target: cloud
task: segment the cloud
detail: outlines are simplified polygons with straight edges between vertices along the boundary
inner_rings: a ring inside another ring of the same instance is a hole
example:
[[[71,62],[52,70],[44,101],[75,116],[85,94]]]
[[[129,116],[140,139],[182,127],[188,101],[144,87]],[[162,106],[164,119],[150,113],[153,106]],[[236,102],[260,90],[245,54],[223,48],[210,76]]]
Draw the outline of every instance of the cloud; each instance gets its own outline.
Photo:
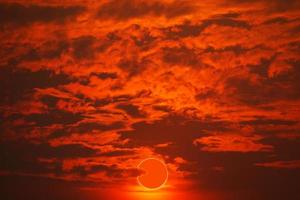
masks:
[[[73,124],[80,121],[84,118],[82,114],[78,113],[73,113],[61,110],[50,110],[50,111],[43,113],[35,113],[25,116],[24,119],[29,122],[33,122],[35,126],[39,127],[42,126],[47,126],[57,124],[63,124],[65,125],[69,124]]]
[[[119,167],[115,165],[93,164],[94,162],[89,163],[88,160],[92,160],[94,158],[108,158],[134,155],[134,151],[125,149],[106,151],[98,148],[96,149],[78,144],[62,144],[54,146],[47,143],[34,144],[34,143],[18,141],[10,141],[8,142],[1,142],[0,167],[0,172],[7,171],[17,173],[26,173],[46,176],[52,174],[62,177],[69,174],[76,174],[85,175],[97,173],[102,171],[106,172],[110,176],[114,177],[123,176],[133,176],[140,172],[133,168],[131,169]],[[71,170],[67,169],[65,165],[65,160],[69,160],[71,165]],[[85,164],[81,166],[76,163],[76,159],[82,159]]]
[[[1,147],[4,153],[5,152],[10,152],[10,154],[15,156],[17,158],[25,158],[29,156],[29,157],[33,159],[42,158],[68,158],[85,157],[89,157],[97,155],[98,150],[93,149],[83,146],[79,144],[71,144],[56,146],[52,146],[47,143],[34,144],[34,143],[18,141],[12,141],[8,142],[3,142],[1,143]],[[7,156],[6,153],[3,154],[3,156]],[[14,159],[14,157],[12,157],[8,159]]]
[[[147,115],[141,111],[140,111],[139,107],[131,104],[118,104],[116,107],[119,109],[123,110],[130,116],[134,118],[143,118]]]
[[[266,10],[270,12],[283,12],[295,10],[299,9],[300,7],[299,1],[295,0],[268,0],[262,0],[264,1],[256,0],[252,1],[246,0],[247,1],[240,0],[228,1],[226,0],[225,2],[230,5],[244,5],[242,4],[249,5],[254,5],[254,6],[258,3],[262,3],[264,7],[264,10]]]
[[[292,160],[290,161],[279,161],[269,162],[259,163],[255,163],[255,166],[270,168],[283,169],[296,169],[300,168],[300,160]]]
[[[28,61],[38,61],[56,59],[60,58],[62,55],[68,51],[70,45],[69,45],[68,41],[60,40],[50,40],[41,44],[37,47],[31,48],[33,47],[27,47],[25,51],[18,52],[18,48],[23,48],[21,47],[13,47],[15,48],[15,52],[21,54],[19,55],[14,55],[12,59],[8,60],[9,63],[14,63],[15,65]]]
[[[0,14],[1,37],[0,62],[0,125],[1,129],[0,154],[0,193],[7,191],[23,191],[33,197],[45,187],[42,193],[47,194],[68,191],[65,187],[58,187],[65,180],[72,180],[75,187],[80,187],[80,194],[86,192],[92,196],[91,185],[96,184],[95,191],[100,192],[109,189],[131,188],[140,172],[135,169],[139,162],[147,157],[157,157],[163,159],[169,168],[171,178],[165,192],[187,185],[188,191],[201,193],[202,198],[206,191],[211,191],[222,199],[294,199],[298,192],[299,129],[299,106],[300,94],[299,61],[300,39],[297,33],[299,26],[295,1],[266,0],[260,1],[206,1],[107,0],[91,2],[54,1],[39,3],[0,4],[0,10],[9,15]],[[33,176],[51,177],[63,181],[36,180]],[[20,178],[12,178],[11,174],[27,176],[25,183],[19,184]],[[113,199],[114,192],[106,192],[100,199]],[[71,199],[60,194],[50,199]],[[9,177],[3,181],[4,173]]]
[[[72,144],[57,146],[51,146],[47,143],[36,144],[28,142],[20,141],[8,141],[4,142],[1,142],[1,148],[0,161],[1,161],[0,168],[1,171],[20,173],[38,174],[43,175],[52,174],[61,175],[63,172],[62,163],[62,159],[85,157],[89,157],[97,155],[98,151],[81,145],[76,144]],[[41,158],[54,159],[52,162],[44,162],[40,160]]]
[[[233,91],[232,95],[233,95],[236,100],[247,105],[251,106],[255,106],[269,103],[274,101],[287,100],[296,100],[300,98],[298,79],[299,75],[299,71],[298,62],[291,61],[287,61],[287,62],[291,68],[287,71],[284,71],[275,76],[269,77],[268,73],[270,69],[272,63],[277,61],[273,60],[263,60],[257,65],[249,66],[250,74],[245,77],[241,76],[237,76],[231,77],[227,79],[225,84],[229,91]],[[255,76],[259,76],[261,78],[254,79]]]
[[[287,23],[289,22],[288,18],[282,17],[277,17],[269,19],[263,23],[265,24],[269,24],[280,23],[280,24]]]
[[[196,99],[200,101],[205,100],[212,98],[218,97],[217,96],[218,94],[217,93],[214,89],[208,88],[203,88],[205,89],[201,89],[203,90],[199,92],[195,97]]]
[[[24,5],[16,3],[0,3],[0,24],[2,25],[9,24],[13,24],[18,26],[22,26],[34,23],[41,22],[39,23],[46,22],[56,22],[60,23],[64,22],[68,18],[76,16],[82,13],[86,9],[81,6],[72,6],[68,7],[60,6],[51,6],[29,5]]]
[[[204,20],[202,26],[207,27],[212,25],[216,25],[228,27],[239,28],[246,29],[250,29],[251,27],[251,25],[246,21],[236,19],[228,18],[224,17],[226,18],[215,18]]]
[[[120,131],[122,139],[130,139],[130,144],[131,142],[134,146],[145,145],[150,146],[163,143],[173,142],[179,146],[187,144],[187,143],[192,144],[193,140],[200,136],[208,131],[221,130],[226,130],[228,129],[226,121],[194,120],[189,120],[183,116],[177,115],[168,115],[163,118],[159,120],[150,123],[143,121],[135,123],[131,126],[132,130],[126,131]]]
[[[127,20],[134,18],[158,16],[163,16],[167,18],[172,18],[192,13],[195,9],[195,5],[191,5],[188,1],[173,1],[169,3],[163,3],[162,1],[158,1],[154,0],[155,1],[135,0],[112,0],[114,1],[109,1],[100,6],[97,16],[98,18],[103,19]]]
[[[95,52],[93,48],[94,43],[96,42],[96,38],[92,36],[82,36],[78,38],[75,38],[72,43],[73,51],[73,56],[77,59],[92,59],[94,58],[94,54]]]
[[[259,142],[259,141],[263,138],[257,135],[245,136],[231,134],[227,135],[223,134],[217,134],[210,136],[204,137],[194,140],[194,145],[202,145],[201,150],[203,151],[214,152],[240,152],[244,153],[251,152],[268,152],[272,151],[273,147],[270,145],[263,144]]]
[[[281,160],[298,160],[300,159],[298,153],[297,155],[298,148],[300,144],[300,140],[298,139],[291,139],[285,138],[285,139],[278,137],[267,137],[262,140],[264,144],[272,145],[274,148],[274,152],[276,156],[276,159]],[[269,160],[262,160],[265,162],[271,162],[275,160],[273,160],[267,159]],[[299,133],[298,131],[295,132]]]
[[[93,73],[90,75],[95,76],[99,78],[104,80],[107,79],[117,79],[118,77],[119,76],[115,73],[106,72],[103,72],[99,73]]]
[[[163,61],[169,64],[174,65],[183,65],[201,68],[202,67],[205,65],[202,63],[194,49],[189,49],[185,47],[173,47],[175,48],[170,47],[166,47],[162,49],[163,55]]]
[[[80,165],[78,166],[74,166],[71,171],[73,173],[77,174],[81,176],[85,176],[101,172],[104,172],[107,176],[112,177],[118,178],[122,178],[126,177],[127,178],[132,177],[136,177],[141,174],[141,170],[140,172],[137,168],[132,168],[122,169],[115,165],[105,165],[99,164],[97,165],[93,165],[88,167]]]
[[[6,103],[10,104],[19,101],[27,95],[32,94],[33,90],[37,88],[44,88],[53,87],[69,83],[73,80],[66,74],[62,73],[56,73],[50,70],[44,69],[32,72],[32,71],[25,69],[20,69],[12,67],[6,66],[5,67],[1,67],[0,71],[0,77],[2,83],[0,87],[0,93],[2,97],[0,101],[2,103]]]
[[[208,28],[215,25],[223,27],[225,27],[243,29],[250,30],[252,26],[248,21],[236,19],[231,17],[230,15],[219,15],[221,16],[217,16],[210,18],[202,20],[201,21],[196,23],[192,23],[191,21],[186,21],[181,24],[174,25],[169,27],[163,28],[163,32],[165,33],[167,39],[175,39],[189,37],[194,37],[198,36]]]
[[[90,132],[94,130],[99,130],[104,131],[118,129],[124,127],[124,123],[120,121],[118,121],[110,124],[106,124],[98,122],[85,122],[81,123],[76,127],[73,128],[74,132],[75,130],[78,131],[80,133],[86,132]]]
[[[241,121],[240,124],[245,125],[283,125],[290,126],[298,124],[298,121],[287,120],[275,119],[271,119],[257,118],[259,119],[245,121]]]
[[[71,198],[75,200],[83,200],[88,198],[88,195],[83,195],[79,188],[85,185],[94,185],[86,182],[88,181],[75,181],[54,179],[49,177],[28,176],[22,175],[2,175],[0,182],[1,188],[0,190],[3,198],[10,199],[8,198],[28,200],[33,199],[42,199],[49,200],[53,199],[62,200],[66,198]],[[52,188],[52,192],[46,192],[50,189],[48,188]]]
[[[141,58],[137,57],[128,58],[124,57],[126,58],[121,58],[118,63],[118,67],[124,71],[127,72],[130,77],[133,76],[137,75],[143,72],[150,63],[149,59],[145,58]]]
[[[109,124],[107,124],[99,122],[84,122],[77,124],[79,125],[74,125],[71,127],[66,127],[62,129],[57,129],[50,134],[48,138],[55,139],[53,138],[67,137],[75,133],[84,134],[84,133],[101,132],[116,130],[124,128],[124,123],[121,121],[116,121],[118,122],[113,122]],[[73,116],[79,116],[81,115],[79,114],[75,115]],[[73,123],[77,122],[79,121],[73,121]],[[81,119],[80,117],[78,118]]]

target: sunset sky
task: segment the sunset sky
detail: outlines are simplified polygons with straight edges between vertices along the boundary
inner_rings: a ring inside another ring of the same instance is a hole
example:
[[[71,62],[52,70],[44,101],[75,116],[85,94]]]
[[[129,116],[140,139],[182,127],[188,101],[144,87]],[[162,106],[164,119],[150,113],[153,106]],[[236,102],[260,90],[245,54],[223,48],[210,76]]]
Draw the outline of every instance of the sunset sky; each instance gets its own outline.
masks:
[[[69,0],[0,0],[0,199],[9,200],[173,200],[181,199],[200,200],[300,200],[300,0],[294,0]],[[159,190],[147,191],[137,181],[137,177],[145,173],[137,167],[146,158],[155,158],[165,163],[168,171],[168,180]]]

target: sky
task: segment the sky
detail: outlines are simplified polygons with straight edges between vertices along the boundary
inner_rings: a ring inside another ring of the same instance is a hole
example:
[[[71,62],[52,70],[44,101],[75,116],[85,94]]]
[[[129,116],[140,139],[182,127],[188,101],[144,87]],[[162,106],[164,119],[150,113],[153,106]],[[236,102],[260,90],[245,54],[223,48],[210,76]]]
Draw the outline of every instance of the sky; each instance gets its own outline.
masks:
[[[63,200],[67,199],[82,200],[168,200],[179,199],[202,200],[300,200],[300,0],[134,0],[0,0],[0,198],[8,200]],[[136,167],[146,158],[155,158],[164,162],[168,170],[168,181],[160,190],[146,192],[137,182],[137,177],[144,173]]]

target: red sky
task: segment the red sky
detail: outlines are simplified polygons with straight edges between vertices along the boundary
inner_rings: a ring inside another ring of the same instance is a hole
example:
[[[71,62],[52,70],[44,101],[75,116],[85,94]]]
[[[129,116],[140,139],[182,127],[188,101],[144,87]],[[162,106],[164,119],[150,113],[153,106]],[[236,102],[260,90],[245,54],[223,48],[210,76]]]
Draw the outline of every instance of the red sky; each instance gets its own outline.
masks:
[[[141,0],[49,0],[45,1],[33,0],[7,1],[1,0],[0,5],[0,159],[0,198],[8,200],[63,199],[85,200],[144,199],[168,200],[172,199],[211,200],[265,200],[300,199],[300,2],[296,0]],[[165,161],[169,172],[169,180],[163,188],[154,192],[142,191],[135,178],[143,173],[136,168],[139,163],[150,156]]]

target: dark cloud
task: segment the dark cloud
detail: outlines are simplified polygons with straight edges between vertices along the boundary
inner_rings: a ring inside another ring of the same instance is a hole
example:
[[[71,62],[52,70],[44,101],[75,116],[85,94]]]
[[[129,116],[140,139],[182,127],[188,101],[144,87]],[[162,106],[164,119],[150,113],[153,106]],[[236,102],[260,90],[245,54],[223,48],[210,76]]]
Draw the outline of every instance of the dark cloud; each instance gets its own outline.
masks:
[[[202,26],[207,27],[211,26],[212,25],[216,25],[228,27],[239,28],[245,29],[249,29],[251,28],[251,24],[249,24],[249,22],[241,20],[229,18],[227,17],[228,18],[224,17],[226,18],[214,18],[206,20],[204,20]]]
[[[68,42],[64,41],[47,41],[40,46],[35,48],[30,48],[23,54],[17,57],[16,55],[12,60],[9,60],[9,64],[10,63],[18,64],[24,61],[39,61],[45,59],[53,59],[60,58],[61,55],[68,50],[69,46]]]
[[[57,59],[61,58],[62,55],[68,52],[70,46],[69,41],[65,40],[50,40],[48,41],[43,42],[39,45],[37,45],[33,47],[32,45],[16,43],[14,42],[4,42],[3,48],[3,52],[4,54],[2,55],[4,59],[8,64],[10,66],[17,66],[22,63],[27,61],[32,62],[30,61],[36,62],[46,60],[50,60]]]
[[[171,159],[179,155],[190,162],[187,164],[181,165],[180,169],[186,171],[197,172],[188,177],[196,183],[193,187],[200,189],[215,191],[224,191],[223,199],[229,200],[233,198],[250,199],[257,199],[262,200],[266,197],[273,199],[279,199],[285,196],[294,197],[297,193],[297,187],[295,186],[298,176],[300,176],[299,170],[289,171],[283,172],[275,170],[268,170],[259,168],[253,165],[257,162],[265,161],[270,159],[270,155],[265,152],[252,152],[248,153],[234,152],[204,152],[198,149],[193,149],[191,145],[183,145],[182,142],[180,146],[176,143],[166,148],[162,148],[157,150],[160,154],[171,156]],[[281,190],[282,184],[282,180],[289,184]],[[215,166],[221,166],[221,170],[215,170]],[[285,191],[283,192],[274,192],[272,188],[275,188],[279,191]]]
[[[117,73],[102,72],[100,73],[92,73],[91,76],[95,76],[103,80],[108,79],[117,79],[118,77]]]
[[[118,104],[120,105],[115,106],[119,109],[123,110],[130,116],[134,118],[142,118],[146,116],[145,113],[140,110],[138,106],[131,104]]]
[[[170,106],[156,105],[154,105],[151,107],[155,110],[162,111],[162,112],[171,113],[172,109]]]
[[[60,58],[63,53],[67,52],[67,51],[69,47],[70,46],[68,42],[63,40],[59,40],[61,41],[48,41],[42,44],[41,49],[42,50],[39,57],[42,59],[51,59]]]
[[[20,137],[25,137],[33,133],[35,129],[44,128],[46,129],[50,126],[56,126],[63,125],[65,128],[59,128],[52,131],[51,130],[52,134],[47,137],[52,138],[60,137],[70,135],[70,131],[74,131],[75,129],[71,127],[78,122],[79,122],[85,118],[81,113],[73,113],[68,111],[62,110],[58,110],[50,106],[48,111],[44,111],[40,113],[21,114],[16,111],[12,114],[7,115],[3,118],[1,122],[6,131],[11,131],[16,134]],[[23,123],[19,125],[13,125],[15,121],[22,121]],[[43,135],[47,136],[48,134]]]
[[[254,65],[248,65],[249,71],[260,76],[261,77],[265,79],[267,79],[268,75],[268,72],[272,63],[275,61],[276,55],[274,55],[270,58],[262,58],[258,64]]]
[[[32,72],[32,71],[24,69],[17,69],[13,67],[0,67],[0,78],[1,82],[0,89],[0,96],[2,97],[0,101],[2,103],[12,104],[22,99],[26,95],[31,94],[35,88],[43,88],[54,87],[60,85],[66,84],[71,82],[71,78],[67,75],[62,73],[57,74],[50,70],[41,70]]]
[[[255,82],[251,81],[249,77],[236,77],[228,78],[225,85],[229,88],[234,89],[233,97],[239,101],[246,104],[251,105],[259,105],[269,103],[273,101],[286,100],[295,100],[300,98],[299,88],[299,81],[300,73],[299,62],[295,61],[286,61],[286,63],[290,65],[291,69],[286,72],[281,73],[273,77],[268,77],[268,71],[271,64],[276,61],[272,58],[268,60],[263,59],[259,65],[248,66],[251,73],[251,75],[258,75],[261,77]]]
[[[105,152],[101,153],[101,151],[78,144],[68,144],[57,146],[51,146],[47,143],[34,144],[22,141],[8,141],[4,142],[1,142],[0,151],[1,149],[0,158],[0,171],[8,171],[11,173],[27,173],[35,175],[42,175],[53,174],[58,177],[69,174],[69,175],[76,174],[81,176],[85,176],[99,172],[105,172],[107,176],[119,178],[124,177],[134,177],[141,173],[139,170],[132,168],[123,169],[115,165],[105,165],[101,164],[95,165],[76,165],[70,170],[63,169],[62,165],[63,159],[69,159],[88,158],[97,156],[98,157],[110,157],[132,155],[134,151],[128,150],[118,150],[110,152]],[[48,159],[45,163],[42,159]]]
[[[295,169],[300,168],[299,160],[283,160],[285,161],[280,160],[278,161],[269,162],[259,163],[255,163],[255,165],[261,167],[265,167],[281,169]]]
[[[129,177],[135,177],[141,174],[141,173],[138,169],[134,168],[124,169],[117,167],[119,166],[113,165],[107,165],[100,164],[96,165],[93,165],[88,167],[80,165],[78,166],[73,167],[72,171],[70,172],[77,174],[81,176],[85,176],[96,173],[100,172],[104,172],[107,176],[112,177],[120,178],[124,177],[128,178]]]
[[[234,45],[231,45],[223,47],[218,49],[211,46],[209,46],[203,50],[203,53],[215,53],[215,54],[227,52],[233,52],[236,56],[240,56],[252,50],[262,49],[266,49],[267,48],[262,45],[257,45],[253,47],[247,48],[242,45],[238,44]],[[267,62],[266,60],[265,62]]]
[[[267,24],[268,25],[276,23],[281,24],[288,23],[289,21],[289,19],[284,17],[276,17],[274,18],[268,19],[268,20],[263,23],[263,24]]]
[[[48,6],[32,5],[28,5],[28,6],[16,3],[0,3],[0,25],[7,24],[14,24],[19,26],[26,25],[37,22],[59,22],[59,23],[63,22],[68,18],[73,17],[82,13],[85,9],[84,7],[78,6],[62,7],[64,6]]]
[[[7,43],[5,49],[6,52],[11,51],[11,54],[17,54],[8,60],[8,63],[15,65],[19,64],[25,61],[36,61],[55,59],[59,59],[62,55],[67,54],[71,54],[73,58],[77,60],[88,59],[93,59],[96,53],[105,51],[109,46],[113,44],[114,39],[110,39],[109,33],[106,37],[102,38],[97,38],[91,35],[84,35],[71,39],[64,39],[52,40],[46,41],[36,47],[32,47],[24,44],[20,46],[19,44],[11,43]],[[25,51],[23,50],[21,54],[19,53],[20,49],[26,49]]]
[[[26,158],[27,157],[35,159],[40,158],[68,158],[85,157],[89,157],[97,155],[98,150],[92,149],[79,144],[69,144],[57,146],[52,146],[47,143],[43,143],[37,144],[28,142],[18,141],[8,141],[6,142],[1,142],[1,155],[8,159],[14,160],[14,158]],[[13,154],[15,156],[9,156]]]
[[[162,119],[149,123],[144,121],[135,123],[131,126],[132,130],[126,131],[121,132],[123,140],[129,138],[133,144],[138,145],[142,145],[151,146],[156,144],[160,144],[169,142],[173,142],[177,145],[181,146],[181,144],[187,144],[191,146],[194,139],[206,135],[208,131],[222,131],[229,130],[228,123],[224,121],[210,120],[194,120],[188,119],[183,116],[172,115],[168,115]]]
[[[101,99],[97,99],[94,103],[95,106],[98,107],[104,106],[110,104],[110,103],[114,103],[127,102],[134,98],[134,96],[123,94],[125,95],[121,95],[110,97],[105,98]]]
[[[241,121],[240,124],[245,125],[286,125],[288,126],[295,125],[299,122],[291,120],[276,119],[272,119],[258,118],[259,119],[245,121]]]
[[[300,31],[300,25],[293,27],[290,31],[291,35],[298,34]]]
[[[139,33],[138,35],[132,35],[131,38],[137,46],[143,49],[144,50],[148,50],[151,46],[152,43],[159,39],[151,34],[151,29],[147,28],[148,27],[143,27],[137,24],[135,24],[130,27],[135,31]]]
[[[115,151],[100,153],[99,156],[106,157],[113,157],[124,156],[133,155],[134,153],[134,151],[132,150],[115,150]]]
[[[133,58],[122,58],[119,60],[118,67],[124,71],[128,73],[129,76],[134,76],[139,74],[144,71],[151,62],[146,58],[141,58],[135,57]]]
[[[166,35],[166,39],[175,39],[187,37],[195,37],[199,35],[209,27],[213,25],[223,26],[227,27],[244,29],[249,30],[250,30],[252,26],[249,22],[242,20],[236,19],[226,15],[221,15],[223,16],[216,16],[216,17],[203,20],[199,23],[194,24],[189,21],[185,21],[184,23],[177,25],[172,26],[165,28],[163,28],[163,30]]]
[[[276,96],[275,89],[270,88],[270,90],[274,90],[271,92],[266,90],[268,89],[260,85],[256,85],[250,82],[250,80],[236,77],[237,78],[231,78],[227,80],[227,85],[229,88],[233,88],[235,89],[234,94],[234,99],[235,99],[240,102],[245,104],[254,106],[255,105],[263,104],[269,102],[275,98],[274,93]],[[270,97],[269,94],[273,94]],[[280,95],[277,96],[280,97]]]
[[[206,88],[204,89],[198,93],[195,97],[197,100],[202,101],[200,100],[205,100],[213,98],[217,96],[218,95],[216,91],[214,89],[210,88]]]
[[[294,41],[292,42],[291,42],[288,44],[288,48],[292,51],[296,52],[300,52],[300,41]]]
[[[167,155],[170,162],[176,157],[179,156],[189,161],[188,163],[180,166],[180,169],[189,172],[197,172],[189,177],[196,183],[196,187],[203,188],[210,190],[217,191],[235,192],[234,196],[242,197],[245,193],[244,190],[249,188],[249,193],[253,194],[249,200],[252,198],[260,199],[266,196],[273,196],[271,191],[264,191],[259,188],[263,185],[267,185],[269,189],[272,185],[279,188],[279,180],[284,179],[294,185],[297,179],[289,172],[283,176],[278,174],[274,171],[260,169],[253,165],[254,163],[268,160],[270,159],[269,152],[249,152],[245,153],[239,152],[207,152],[201,151],[201,147],[197,147],[191,144],[194,139],[214,133],[218,132],[222,130],[226,132],[231,131],[229,122],[210,120],[193,120],[176,116],[170,116],[163,119],[155,121],[151,123],[141,122],[132,125],[132,131],[121,132],[123,138],[130,138],[130,145],[139,146],[141,145],[152,146],[163,143],[172,143],[164,148],[155,148],[156,152],[163,155]],[[290,153],[295,156],[289,158],[297,159],[295,152],[297,144],[295,142],[292,147],[285,151],[286,157]],[[282,122],[274,120],[262,121],[263,124],[269,124],[278,123],[289,124],[289,122]],[[278,146],[282,146],[273,142],[262,140],[262,144],[266,144]],[[219,171],[213,170],[217,166],[222,166],[223,170]],[[262,185],[257,185],[257,180],[262,180]],[[285,191],[295,191],[288,188],[284,188]],[[280,151],[282,149],[276,149],[276,153]],[[251,124],[259,122],[248,122]]]
[[[202,24],[192,24],[189,22],[185,22],[182,24],[176,25],[164,28],[163,30],[165,34],[167,39],[176,39],[186,37],[193,37],[198,36],[201,32],[205,30],[207,26],[206,26]]]
[[[70,181],[45,177],[30,176],[10,175],[3,175],[0,179],[0,191],[2,198],[8,199],[21,200],[35,200],[39,199],[50,200],[56,199],[57,200],[71,199],[76,200],[87,200],[91,196],[87,194],[83,194],[81,187],[86,186],[96,186],[96,183],[89,183],[85,181]],[[102,185],[98,184],[98,188]],[[51,188],[51,191],[48,189]]]
[[[3,171],[9,171],[15,173],[30,173],[38,175],[45,174],[49,174],[61,175],[63,171],[62,166],[62,162],[60,161],[55,161],[52,163],[45,163],[38,161],[38,159],[29,155],[27,155],[24,153],[19,153],[13,152],[10,154],[15,156],[14,158],[10,158],[9,155],[4,155],[7,153],[2,153],[2,155],[0,155],[1,164],[0,165],[0,170]]]
[[[202,175],[198,177],[198,178],[207,184],[199,184],[199,189],[204,187],[208,189],[225,191],[226,194],[224,199],[229,200],[233,198],[243,199],[248,200],[254,199],[261,200],[270,199],[279,200],[287,197],[292,199],[299,196],[298,193],[297,180],[300,176],[299,171],[295,170],[280,172],[277,170],[272,170],[260,169],[253,167],[248,167],[238,162],[232,162],[237,165],[242,165],[239,167],[229,166],[224,172],[219,173],[211,171],[200,172]],[[282,182],[287,183],[283,187]]]
[[[299,152],[299,148],[300,142],[299,138],[297,139],[292,140],[284,139],[276,137],[268,137],[262,140],[265,144],[269,144],[273,146],[274,146],[274,155],[276,155],[272,158],[265,161],[269,162],[277,160],[300,160],[300,156],[298,152]],[[298,129],[297,134],[299,134],[299,130]]]
[[[216,18],[237,18],[241,16],[241,13],[235,12],[227,12],[229,13],[219,14],[215,15]]]
[[[298,9],[300,9],[300,4],[298,0],[234,0],[230,1],[226,0],[225,3],[227,5],[234,5],[236,6],[240,4],[241,5],[249,5],[253,4],[254,5],[257,3],[263,3],[265,7],[264,10],[270,12],[283,12],[290,11]]]
[[[88,76],[82,76],[80,79],[80,83],[83,85],[90,85],[91,83],[91,81],[90,81],[92,77],[96,77],[102,80],[112,79],[113,80],[118,79],[118,74],[115,72],[93,72]]]
[[[107,131],[116,129],[120,129],[120,128],[124,127],[124,123],[120,121],[109,124],[104,124],[97,122],[87,122],[79,124],[77,127],[74,127],[74,130],[78,131],[82,133],[85,132],[89,132],[95,130]]]
[[[172,48],[166,47],[162,49],[163,53],[163,61],[170,64],[175,65],[185,65],[189,66],[198,67],[200,68],[204,66],[203,65],[198,57],[196,50],[187,48],[188,47],[181,46],[183,47],[176,47]]]
[[[290,10],[288,11],[295,9],[300,9],[300,2],[297,0],[272,0],[271,2],[271,6],[273,3],[273,10],[276,11],[286,11]],[[267,2],[269,2],[268,0]]]
[[[199,149],[195,149],[190,145],[183,145],[182,141],[178,146],[178,142],[166,148],[157,149],[158,152],[164,155],[171,156],[170,160],[179,155],[190,162],[187,164],[181,165],[180,169],[191,172],[197,172],[188,177],[197,183],[194,187],[215,191],[222,191],[225,193],[224,198],[229,200],[233,198],[244,199],[255,199],[264,200],[267,196],[267,199],[281,199],[286,195],[291,198],[297,195],[297,180],[300,175],[300,170],[284,171],[262,169],[253,164],[257,162],[268,161],[275,159],[278,159],[277,153],[282,152],[283,148],[287,148],[284,154],[279,154],[279,158],[292,159],[299,159],[299,157],[296,153],[297,146],[299,142],[294,142],[290,141],[284,145],[271,141],[262,141],[266,144],[270,144],[275,145],[275,158],[271,156],[268,152],[250,152],[246,153],[236,152],[204,152]],[[221,171],[215,170],[215,166],[221,166]],[[282,181],[283,181],[289,184],[285,186],[282,186]],[[277,139],[278,142],[283,140]],[[273,190],[274,187],[278,192]],[[291,145],[290,148],[286,146]]]
[[[211,191],[223,200],[241,199],[245,200],[288,199],[298,199],[300,174],[299,169],[268,168],[256,163],[299,162],[299,130],[298,107],[300,96],[300,67],[298,55],[300,50],[299,29],[297,14],[298,4],[297,0],[235,0],[218,2],[175,1],[143,0],[106,0],[92,3],[84,2],[81,7],[65,2],[46,2],[35,4],[0,3],[0,29],[4,30],[0,60],[0,135],[0,191],[2,199],[76,199],[121,199],[105,189],[129,188],[136,183],[135,179],[141,172],[133,167],[139,160],[150,154],[163,158],[172,170],[171,176],[181,184],[189,183],[187,193],[196,188],[196,192]],[[87,180],[83,184],[29,176],[50,176],[54,179]],[[106,196],[92,195],[93,189],[88,186],[99,183],[95,190],[98,194],[105,190]],[[22,174],[29,177],[14,177],[10,174]],[[89,193],[89,197],[79,196],[85,192]],[[178,189],[177,182],[169,182]]]
[[[74,113],[67,111],[54,109],[52,110],[47,111],[49,112],[37,113],[36,113],[28,115],[25,116],[24,119],[29,122],[33,122],[35,126],[40,127],[52,125],[57,124],[65,124],[63,125],[73,124],[82,120],[84,117],[82,114],[78,113]]]
[[[282,73],[273,77],[268,78],[268,70],[270,66],[274,59],[270,60],[262,60],[260,65],[254,66],[249,66],[252,72],[261,76],[260,82],[253,83],[250,79],[238,77],[229,78],[227,81],[227,85],[231,88],[235,88],[235,97],[240,101],[249,105],[257,105],[267,103],[278,100],[294,100],[300,98],[299,88],[300,90],[299,76],[300,78],[299,62],[292,61],[288,62],[292,68],[287,72]]]
[[[113,130],[117,130],[122,128],[125,126],[123,122],[119,121],[118,122],[114,122],[110,124],[106,124],[98,122],[85,122],[78,124],[80,125],[70,127],[66,127],[62,129],[60,129],[53,131],[49,137],[50,138],[54,138],[65,137],[70,135],[75,132],[76,133],[89,133],[95,131],[101,131],[101,132]],[[71,123],[75,123],[74,121]]]
[[[186,1],[175,1],[168,3],[164,3],[160,1],[156,1],[134,0],[113,0],[104,4],[100,7],[98,12],[97,17],[101,19],[107,19],[126,20],[134,18],[149,16],[163,16],[167,18],[171,18],[180,16],[192,13],[195,9],[195,5],[191,5]]]
[[[49,95],[46,95],[41,97],[41,102],[46,105],[49,107],[47,108],[53,109],[57,106],[56,105],[60,98],[58,97],[53,96]]]
[[[72,44],[73,50],[73,56],[78,59],[92,59],[94,56],[95,52],[93,48],[93,44],[95,44],[96,40],[96,38],[92,36],[82,36],[73,40]]]
[[[46,143],[35,144],[33,143],[22,141],[6,141],[0,143],[0,151],[1,149],[0,158],[0,171],[8,171],[18,173],[29,173],[38,175],[39,174],[54,174],[59,175],[63,174],[62,163],[62,159],[70,158],[89,157],[96,156],[99,151],[77,144],[70,144],[53,147]],[[41,158],[54,159],[53,162],[43,162],[39,160]]]

